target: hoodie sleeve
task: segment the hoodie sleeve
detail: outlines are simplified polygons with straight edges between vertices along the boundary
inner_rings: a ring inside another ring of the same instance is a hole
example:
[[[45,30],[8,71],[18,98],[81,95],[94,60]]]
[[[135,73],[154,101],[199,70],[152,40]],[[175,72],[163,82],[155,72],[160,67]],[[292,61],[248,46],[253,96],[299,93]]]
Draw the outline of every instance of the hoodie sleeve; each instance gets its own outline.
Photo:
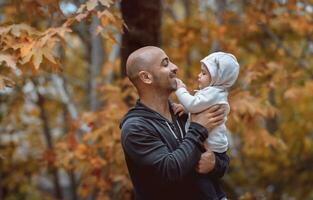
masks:
[[[208,134],[206,128],[193,122],[183,141],[176,150],[170,151],[167,146],[156,133],[152,133],[147,127],[141,124],[128,123],[122,130],[122,146],[127,156],[138,165],[150,168],[156,175],[161,177],[165,180],[172,181],[181,180],[184,176],[192,171],[199,160],[201,155],[202,145],[203,141],[207,138]]]
[[[227,102],[227,92],[224,91],[220,89],[212,87],[211,87],[198,91],[194,96],[189,93],[186,89],[187,88],[180,88],[176,91],[176,95],[181,103],[187,110],[189,112],[193,113],[197,113],[202,111],[216,104],[223,102]]]
[[[215,152],[215,157],[216,161],[215,166],[211,172],[209,172],[209,175],[218,178],[222,178],[228,169],[229,167],[230,159],[226,153],[227,152],[221,153],[219,153]]]

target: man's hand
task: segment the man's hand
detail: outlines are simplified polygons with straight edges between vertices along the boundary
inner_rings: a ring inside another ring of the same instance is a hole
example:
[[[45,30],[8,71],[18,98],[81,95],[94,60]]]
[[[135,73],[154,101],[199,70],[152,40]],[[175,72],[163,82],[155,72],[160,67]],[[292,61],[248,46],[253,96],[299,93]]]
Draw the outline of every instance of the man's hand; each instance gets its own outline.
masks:
[[[207,128],[209,132],[214,128],[219,125],[223,123],[227,113],[226,112],[226,106],[222,104],[218,104],[220,105],[215,105],[200,113],[194,114],[191,115],[191,121],[194,122],[198,123]]]
[[[186,86],[180,79],[176,78],[177,85],[177,89],[182,88],[182,87],[186,88]]]
[[[174,112],[175,116],[177,114],[180,116],[184,114],[185,113],[185,109],[184,109],[183,105],[175,103],[172,103],[172,108]]]
[[[214,153],[210,150],[208,149],[206,152],[202,153],[201,157],[198,163],[198,166],[196,167],[196,171],[199,173],[205,174],[213,170],[215,166],[215,162],[216,162]]]

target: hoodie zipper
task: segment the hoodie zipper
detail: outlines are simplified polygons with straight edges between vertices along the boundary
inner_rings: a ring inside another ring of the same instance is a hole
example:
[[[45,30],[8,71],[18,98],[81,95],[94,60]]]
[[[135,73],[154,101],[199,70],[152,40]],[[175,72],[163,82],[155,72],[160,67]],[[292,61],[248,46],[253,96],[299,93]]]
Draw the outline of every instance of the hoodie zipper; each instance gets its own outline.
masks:
[[[183,139],[184,138],[183,133],[179,124],[177,124],[179,128],[179,131],[181,136],[181,140],[179,139],[175,133],[170,125],[167,121],[165,121],[170,131],[176,140],[181,142]],[[176,121],[175,122],[176,124]]]
[[[141,104],[149,110],[151,110],[151,111],[162,119],[164,120],[168,127],[171,133],[178,142],[182,142],[182,141],[184,137],[184,135],[179,123],[177,121],[174,117],[173,119],[173,114],[170,110],[172,118],[172,119],[175,124],[176,122],[177,127],[178,126],[181,138],[181,140],[179,139],[175,133],[170,125],[168,120],[158,113],[150,109],[142,103]],[[171,124],[173,123],[171,122],[170,122]]]

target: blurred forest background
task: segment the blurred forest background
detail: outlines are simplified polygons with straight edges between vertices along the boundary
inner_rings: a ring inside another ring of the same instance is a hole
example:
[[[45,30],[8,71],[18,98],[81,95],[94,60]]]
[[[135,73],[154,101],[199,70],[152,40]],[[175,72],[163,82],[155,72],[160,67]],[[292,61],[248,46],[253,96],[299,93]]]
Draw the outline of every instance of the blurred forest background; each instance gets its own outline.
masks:
[[[179,69],[178,76],[184,80],[191,91],[196,88],[196,77],[200,69],[199,60],[210,53],[219,50],[233,53],[238,58],[241,68],[239,79],[230,92],[231,111],[227,124],[230,131],[231,147],[230,151],[231,163],[229,171],[222,181],[230,199],[252,200],[267,199],[279,200],[313,199],[313,41],[313,0],[124,0],[120,1],[106,0],[0,0],[0,189],[0,200],[110,200],[127,200],[133,198],[131,183],[129,179],[120,144],[119,120],[136,101],[136,93],[125,76],[125,60],[131,51],[143,46],[153,45],[162,47]]]

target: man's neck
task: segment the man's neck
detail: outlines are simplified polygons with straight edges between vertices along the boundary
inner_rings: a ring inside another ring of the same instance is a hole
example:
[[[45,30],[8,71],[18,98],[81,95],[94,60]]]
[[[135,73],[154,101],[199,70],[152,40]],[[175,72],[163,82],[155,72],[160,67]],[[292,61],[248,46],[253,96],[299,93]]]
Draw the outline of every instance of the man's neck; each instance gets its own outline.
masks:
[[[168,95],[162,95],[155,92],[156,93],[150,93],[152,92],[148,93],[153,95],[141,95],[140,97],[140,101],[145,105],[151,109],[157,112],[164,117],[170,121],[172,121],[170,111],[169,105],[168,101],[169,97]]]

